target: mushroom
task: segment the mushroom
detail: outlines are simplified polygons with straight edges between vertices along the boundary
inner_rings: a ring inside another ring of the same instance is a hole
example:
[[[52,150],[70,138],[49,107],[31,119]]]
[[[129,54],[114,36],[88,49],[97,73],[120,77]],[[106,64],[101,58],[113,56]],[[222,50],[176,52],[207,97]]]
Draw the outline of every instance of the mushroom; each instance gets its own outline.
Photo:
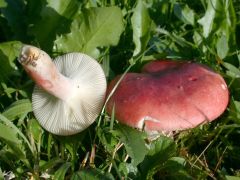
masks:
[[[143,129],[149,132],[159,131],[168,132],[193,128],[203,123],[212,121],[221,115],[227,107],[229,99],[229,94],[227,86],[224,80],[220,75],[203,65],[195,63],[181,61],[181,62],[166,60],[157,60],[149,63],[144,66],[141,73],[127,73],[120,82],[115,91],[107,103],[106,109],[109,114],[115,111],[115,118],[120,122],[136,128]],[[106,94],[109,95],[119,80],[121,76],[118,76],[111,81]]]
[[[99,114],[104,102],[106,90],[106,79],[103,71],[99,63],[91,57],[81,53],[70,53],[57,57],[53,62],[47,53],[33,46],[25,45],[22,49],[18,59],[26,71],[36,83],[32,96],[32,105],[34,114],[41,125],[44,128],[51,133],[59,135],[71,135],[82,131],[92,124]]]

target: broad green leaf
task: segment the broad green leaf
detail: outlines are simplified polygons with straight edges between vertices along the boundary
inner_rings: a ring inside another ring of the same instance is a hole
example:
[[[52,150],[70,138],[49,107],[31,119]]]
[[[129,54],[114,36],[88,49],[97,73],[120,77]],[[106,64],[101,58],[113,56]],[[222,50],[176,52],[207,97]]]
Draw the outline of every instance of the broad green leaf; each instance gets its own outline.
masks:
[[[7,2],[4,0],[0,0],[0,8],[8,7],[7,6]]]
[[[34,153],[34,151],[32,147],[26,137],[13,123],[4,116],[1,114],[0,115],[0,122],[2,122],[6,125],[13,129],[13,132],[17,133],[24,141],[23,142],[27,144],[29,149],[33,155]]]
[[[18,41],[8,41],[10,42],[6,42],[0,43],[0,49],[3,53],[8,59],[9,60],[9,64],[12,68],[16,69],[17,68],[14,62],[14,61],[19,55],[22,45],[22,43]]]
[[[71,26],[71,33],[59,36],[55,42],[56,50],[64,52],[80,51],[90,55],[94,57],[98,57],[98,52],[97,47],[108,46],[113,45],[117,45],[121,34],[123,30],[123,19],[121,10],[117,7],[103,7],[101,8],[91,8],[82,12],[82,14],[75,18]]]
[[[216,0],[210,0],[212,1],[208,1],[208,6],[205,15],[197,22],[203,26],[203,37],[208,38],[211,33],[215,33],[216,34],[221,38],[223,35],[226,36],[227,41],[232,47],[236,42],[235,36],[236,18],[235,11],[233,5],[232,0],[226,0],[222,1]]]
[[[1,82],[1,87],[2,85],[3,90],[10,99],[12,98],[12,95],[10,95],[18,90],[14,88],[9,87],[11,88],[7,87],[7,84],[3,82]]]
[[[36,142],[37,143],[41,143],[39,142],[41,137],[43,133],[43,130],[40,125],[36,119],[31,119],[29,120],[28,121],[28,130],[30,131],[28,131],[32,136]]]
[[[5,149],[8,151],[8,155],[9,153],[13,156],[19,159],[24,159],[25,157],[25,150],[23,145],[21,139],[19,139],[17,132],[12,128],[5,124],[0,123],[0,130],[1,128],[0,134],[0,138],[7,146],[8,144],[8,149]]]
[[[136,177],[138,172],[138,170],[136,166],[132,166],[134,165],[131,163],[121,162],[118,168],[119,168],[119,170],[121,173],[122,175],[123,173],[126,178],[130,175],[128,174],[131,174],[131,176]]]
[[[4,89],[4,92],[9,96],[7,97],[11,97],[11,94],[17,91],[17,89],[9,87],[11,88],[9,88],[6,86],[5,85],[7,84],[4,85],[2,84],[4,87],[3,87]],[[6,87],[5,89],[4,86],[5,87]]]
[[[233,0],[225,0],[221,1],[217,0],[210,0],[212,1],[208,1],[208,5],[207,10],[204,16],[197,22],[202,25],[203,29],[203,37],[208,38],[206,39],[210,40],[207,45],[208,46],[213,49],[216,49],[217,51],[218,56],[222,59],[223,59],[227,56],[228,52],[231,47],[235,47],[236,43],[235,30],[236,32],[236,16],[232,1]],[[212,47],[209,45],[212,44]]]
[[[169,159],[164,164],[164,165],[158,169],[156,167],[155,171],[158,172],[163,179],[165,178],[175,180],[181,179],[182,180],[190,180],[194,179],[187,173],[185,166],[186,164],[186,160],[184,158],[178,157],[173,157]]]
[[[212,1],[208,1],[208,5],[207,10],[205,14],[202,18],[198,20],[198,23],[202,25],[203,27],[203,34],[205,38],[207,38],[211,32],[213,28],[214,20],[216,13],[216,8],[217,10],[219,6],[218,3],[219,5],[219,0],[210,0]]]
[[[7,76],[17,69],[17,67],[13,61],[18,57],[20,50],[20,49],[22,45],[20,42],[16,41],[12,41],[8,42],[0,43],[0,76],[0,80],[6,79]]]
[[[188,41],[183,37],[182,38],[179,34],[171,33],[164,29],[160,28],[158,28],[159,33],[163,34],[167,36],[172,39],[172,40],[178,44],[182,47],[191,47],[191,46],[193,47],[194,45]]]
[[[236,43],[235,41],[236,41],[235,33],[236,29],[236,21],[237,23],[236,13],[234,8],[233,1],[231,0],[224,0],[222,4],[221,2],[221,6],[220,13],[218,10],[219,16],[216,22],[220,24],[219,32],[225,35],[230,42],[229,41],[229,46],[230,44],[232,48]]]
[[[141,162],[142,162],[144,158],[148,151],[147,150],[144,139],[146,135],[145,133],[124,125],[118,125],[117,128],[116,132],[120,139],[124,144],[125,147],[128,154],[132,159],[132,162],[134,166],[136,166]]]
[[[44,5],[43,2],[39,1],[32,1],[30,0],[31,4],[31,9],[28,11],[33,12],[36,8],[43,7],[40,11],[40,18],[37,18],[33,19],[33,25],[30,30],[30,34],[34,35],[37,41],[44,50],[51,51],[53,46],[53,42],[56,38],[56,35],[59,35],[64,33],[69,32],[69,29],[72,19],[76,14],[81,3],[77,0],[47,0]]]
[[[64,162],[65,161],[59,158],[60,157],[56,157],[52,159],[50,159],[50,160],[46,162],[47,161],[40,161],[40,165],[39,170],[43,172],[49,169],[51,169],[57,165]]]
[[[176,154],[176,145],[173,140],[167,137],[163,136],[162,136],[150,143],[149,151],[147,155],[145,157],[143,161],[140,165],[140,167],[143,178],[149,177],[150,176],[151,177],[155,172],[154,170],[157,168],[165,166],[164,165],[164,163]]]
[[[224,35],[222,35],[218,40],[216,45],[217,51],[218,56],[222,59],[224,59],[226,57],[229,50],[228,44],[228,40],[226,36]]]
[[[179,166],[183,166],[182,167],[186,165],[186,160],[184,158],[180,157],[172,157],[172,159],[171,157],[165,165],[166,166],[171,166],[171,170],[173,170],[174,171],[179,169],[178,165]]]
[[[229,63],[225,62],[223,64],[226,69],[227,67],[227,75],[228,75],[233,78],[240,78],[240,69]]]
[[[227,175],[225,176],[226,180],[240,180],[240,177],[236,176],[231,176]]]
[[[64,163],[57,171],[56,171],[54,175],[54,179],[60,180],[64,180],[65,178],[65,176],[68,170],[71,166],[71,163],[69,162]]]
[[[195,31],[193,37],[194,43],[198,46],[201,44],[203,39],[199,33],[200,32]]]
[[[114,177],[109,173],[105,173],[105,174],[99,170],[97,169],[87,169],[89,170],[85,169],[87,170],[81,170],[77,172],[76,172],[72,175],[71,180],[80,180],[78,179],[85,180],[114,180]]]
[[[18,158],[16,157],[16,153],[12,154],[11,149],[10,151],[8,146],[3,146],[5,147],[1,148],[0,153],[1,164],[7,164],[9,167],[14,168],[15,168],[15,164]]]
[[[12,142],[3,140],[2,142],[3,142],[7,145],[3,147],[0,152],[0,159],[5,162],[8,163],[8,161],[9,161],[16,162],[14,161],[19,160],[22,161],[26,166],[30,166],[29,159],[27,159],[26,152],[24,147],[22,143],[17,144]],[[30,157],[29,155],[28,157]],[[9,162],[10,163],[12,162]]]
[[[1,161],[6,163],[7,164],[11,167],[14,167],[14,165],[13,161],[16,161],[16,158],[13,154],[13,157],[11,152],[9,152],[9,148],[6,146],[4,146],[0,151],[0,157]]]
[[[0,123],[0,130],[1,128],[0,134],[0,138],[6,140],[4,141],[8,141],[16,144],[18,144],[22,142],[18,139],[17,134],[17,132],[15,130],[8,126],[4,124]]]
[[[142,0],[138,0],[136,8],[134,10],[133,15],[131,19],[132,26],[133,30],[133,41],[135,45],[133,56],[137,56],[138,55],[144,51],[147,45],[150,38],[150,36],[152,21],[149,15],[148,10],[146,6]]]
[[[184,5],[177,3],[175,4],[174,5],[174,13],[180,20],[186,24],[189,24],[194,25],[195,21],[194,16],[195,15],[193,10],[189,8],[190,7],[186,4]]]
[[[111,153],[115,150],[114,149],[118,142],[117,138],[112,135],[110,129],[108,128],[97,128],[97,135],[100,141],[103,145],[106,151],[110,153]]]
[[[2,114],[10,120],[12,121],[13,120],[17,118],[22,116],[23,115],[32,111],[32,107],[31,103],[29,99],[21,99],[23,100],[19,100],[11,104],[10,107],[7,108]]]

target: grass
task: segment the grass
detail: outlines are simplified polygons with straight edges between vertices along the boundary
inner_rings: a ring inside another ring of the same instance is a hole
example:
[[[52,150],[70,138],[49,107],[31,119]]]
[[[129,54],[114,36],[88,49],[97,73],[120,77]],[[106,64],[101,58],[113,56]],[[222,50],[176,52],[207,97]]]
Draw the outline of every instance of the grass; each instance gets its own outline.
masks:
[[[112,0],[85,0],[80,2],[76,0],[59,0],[58,4],[53,0],[46,1],[20,0],[0,0],[0,113],[0,179],[6,177],[11,173],[18,179],[167,179],[224,179],[231,180],[240,179],[240,92],[240,53],[239,49],[240,9],[240,3],[236,0],[203,0],[199,1],[181,0],[148,0],[140,1]],[[114,116],[110,117],[106,114],[104,108],[96,122],[83,132],[73,136],[63,137],[50,134],[40,127],[32,112],[31,103],[31,95],[34,84],[26,74],[17,60],[21,44],[31,44],[41,48],[54,57],[69,52],[76,51],[83,52],[97,59],[101,63],[109,81],[119,74],[129,71],[137,72],[146,63],[154,59],[190,60],[202,63],[207,65],[222,75],[227,82],[230,93],[230,101],[227,109],[224,114],[215,121],[190,130],[179,132],[172,138],[162,136],[151,142],[147,141],[146,134],[118,123]]]

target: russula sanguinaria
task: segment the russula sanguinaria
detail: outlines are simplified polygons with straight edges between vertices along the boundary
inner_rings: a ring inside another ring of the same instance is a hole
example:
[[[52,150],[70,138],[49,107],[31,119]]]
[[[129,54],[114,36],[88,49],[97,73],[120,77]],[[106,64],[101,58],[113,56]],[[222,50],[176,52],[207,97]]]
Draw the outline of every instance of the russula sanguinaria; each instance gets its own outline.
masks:
[[[106,109],[110,115],[113,111],[114,106],[115,118],[120,122],[130,126],[148,131],[159,131],[168,132],[192,128],[204,123],[212,121],[221,115],[227,107],[229,99],[229,94],[227,86],[223,78],[209,68],[200,64],[189,62],[180,62],[167,60],[152,61],[144,66],[141,73],[127,73],[120,82],[107,104]],[[120,76],[118,76],[111,81],[106,94],[109,94],[120,78]]]
[[[103,71],[99,63],[95,60],[87,55],[79,53],[70,53],[57,57],[53,62],[48,54],[38,48],[26,44],[22,49],[18,60],[23,66],[26,71],[36,83],[32,96],[32,101],[33,111],[37,119],[43,128],[54,134],[61,135],[71,135],[82,131],[92,124],[99,114],[104,102],[106,90],[106,79]]]

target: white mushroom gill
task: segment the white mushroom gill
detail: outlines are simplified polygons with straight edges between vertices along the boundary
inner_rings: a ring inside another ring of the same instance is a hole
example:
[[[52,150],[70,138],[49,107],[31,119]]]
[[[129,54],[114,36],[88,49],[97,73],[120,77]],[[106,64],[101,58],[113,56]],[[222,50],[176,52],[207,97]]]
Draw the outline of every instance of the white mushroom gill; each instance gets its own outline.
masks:
[[[51,59],[44,51],[32,46],[26,45],[22,49],[19,59],[19,61],[27,72],[36,83],[32,97],[33,110],[35,115],[39,122],[45,129],[54,134],[61,135],[71,135],[82,131],[92,124],[99,114],[104,102],[106,90],[106,79],[103,71],[99,63],[92,58],[84,54],[78,53],[71,53],[58,57],[53,62]]]

